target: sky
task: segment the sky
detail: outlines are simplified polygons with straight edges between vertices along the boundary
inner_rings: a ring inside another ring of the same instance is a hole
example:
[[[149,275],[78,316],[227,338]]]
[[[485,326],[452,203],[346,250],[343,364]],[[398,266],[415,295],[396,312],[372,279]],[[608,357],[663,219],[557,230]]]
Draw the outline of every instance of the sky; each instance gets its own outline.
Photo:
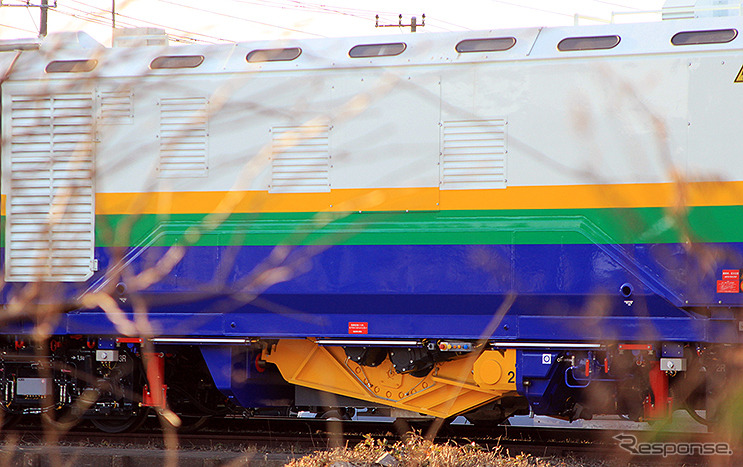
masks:
[[[401,32],[398,27],[375,28],[375,14],[380,16],[380,24],[398,24],[398,15],[402,14],[406,25],[414,15],[420,23],[422,14],[426,14],[426,26],[417,30],[426,33],[445,31],[571,25],[576,23],[575,15],[580,14],[579,24],[596,24],[596,20],[611,21],[613,11],[623,13],[615,17],[615,22],[635,22],[661,19],[658,14],[640,14],[641,11],[660,10],[665,0],[395,0],[306,0],[153,0],[47,0],[56,7],[48,9],[48,33],[67,31],[84,31],[106,46],[111,45],[111,8],[115,3],[117,27],[156,27],[165,29],[174,41],[185,43],[200,42],[211,43],[274,39],[375,35]],[[39,29],[40,9],[26,4],[39,5],[42,0],[0,0],[0,39],[37,37]]]

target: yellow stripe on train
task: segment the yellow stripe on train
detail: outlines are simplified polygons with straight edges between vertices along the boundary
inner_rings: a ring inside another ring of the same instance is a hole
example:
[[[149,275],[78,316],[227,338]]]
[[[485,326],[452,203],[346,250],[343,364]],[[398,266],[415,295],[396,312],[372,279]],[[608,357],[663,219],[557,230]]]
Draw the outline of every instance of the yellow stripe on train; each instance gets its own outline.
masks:
[[[264,191],[202,191],[123,193],[96,193],[96,214],[179,214],[202,213],[291,212],[322,212],[379,211],[549,209],[634,208],[645,207],[726,206],[743,204],[743,181],[730,182],[710,182],[540,186],[513,186],[505,189],[485,190],[440,190],[436,187],[400,188],[338,189],[325,193],[271,193]],[[2,215],[6,215],[6,195],[2,195]]]
[[[696,182],[692,183],[675,183],[545,186],[518,186],[495,190],[440,190],[436,187],[404,188],[339,189],[326,193],[269,193],[265,191],[229,191],[148,193],[99,193],[96,198],[97,214],[152,214],[258,212],[338,212],[359,211],[443,210],[561,209],[622,208],[743,205],[743,182]]]

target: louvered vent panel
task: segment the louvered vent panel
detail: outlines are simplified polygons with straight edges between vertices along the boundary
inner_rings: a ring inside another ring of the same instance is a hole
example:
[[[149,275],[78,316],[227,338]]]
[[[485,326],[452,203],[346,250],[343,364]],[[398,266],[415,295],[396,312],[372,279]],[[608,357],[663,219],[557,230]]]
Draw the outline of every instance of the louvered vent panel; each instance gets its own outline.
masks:
[[[129,91],[102,91],[99,95],[99,117],[102,123],[109,124],[116,124],[131,123],[133,119],[133,103],[133,94]]]
[[[506,119],[490,119],[486,120],[446,121],[442,126],[442,144],[441,189],[473,189],[506,188],[506,156],[507,152],[506,137]]]
[[[159,172],[161,177],[202,177],[207,175],[207,157],[208,119],[207,98],[162,98],[160,102],[160,149]]]
[[[83,281],[91,276],[94,268],[94,196],[93,185],[94,123],[92,94],[63,94],[50,97],[26,96],[11,96],[10,188],[7,203],[6,281],[59,281],[72,282]]]
[[[273,127],[272,132],[272,179],[269,192],[330,192],[329,171],[329,126],[299,126],[297,127]]]

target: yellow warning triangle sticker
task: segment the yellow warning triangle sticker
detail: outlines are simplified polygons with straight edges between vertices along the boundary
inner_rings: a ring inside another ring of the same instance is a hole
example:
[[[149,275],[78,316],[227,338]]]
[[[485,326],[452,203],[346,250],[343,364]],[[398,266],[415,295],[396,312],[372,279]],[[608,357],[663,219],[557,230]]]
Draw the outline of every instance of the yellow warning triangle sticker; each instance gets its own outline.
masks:
[[[743,68],[742,66],[737,76],[734,81],[735,82],[739,83],[743,83]]]

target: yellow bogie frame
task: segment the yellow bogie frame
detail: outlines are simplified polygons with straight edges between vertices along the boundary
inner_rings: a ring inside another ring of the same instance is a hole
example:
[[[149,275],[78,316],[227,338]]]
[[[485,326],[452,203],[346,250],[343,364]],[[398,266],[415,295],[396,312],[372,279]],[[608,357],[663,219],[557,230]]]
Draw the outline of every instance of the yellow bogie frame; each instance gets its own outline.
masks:
[[[423,377],[397,373],[388,357],[377,367],[362,366],[351,360],[341,346],[319,346],[311,339],[283,339],[263,351],[262,359],[276,365],[287,382],[331,393],[443,418],[461,414],[502,397],[516,394],[515,373],[516,350],[504,350],[475,352],[446,361],[437,363],[429,374]]]

